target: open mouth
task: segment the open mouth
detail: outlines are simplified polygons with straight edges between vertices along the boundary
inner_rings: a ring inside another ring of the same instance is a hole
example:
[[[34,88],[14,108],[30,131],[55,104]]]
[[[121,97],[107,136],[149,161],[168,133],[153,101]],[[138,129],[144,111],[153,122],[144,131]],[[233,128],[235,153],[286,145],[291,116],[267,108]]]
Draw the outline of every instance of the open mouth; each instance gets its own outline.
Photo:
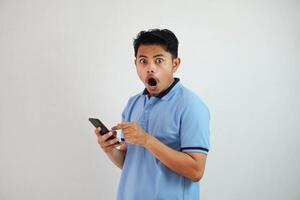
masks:
[[[152,78],[149,78],[147,82],[148,82],[149,86],[156,86],[157,84],[157,80],[151,77]]]
[[[152,93],[156,92],[158,85],[158,81],[159,83],[158,79],[157,79],[154,77],[150,77],[146,79],[147,87],[148,91],[151,93]]]

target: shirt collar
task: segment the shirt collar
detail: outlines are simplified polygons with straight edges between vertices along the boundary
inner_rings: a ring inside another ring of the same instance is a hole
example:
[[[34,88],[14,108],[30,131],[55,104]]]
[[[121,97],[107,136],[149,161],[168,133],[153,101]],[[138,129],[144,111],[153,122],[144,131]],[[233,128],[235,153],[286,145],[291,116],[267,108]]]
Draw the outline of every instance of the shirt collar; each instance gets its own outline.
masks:
[[[157,95],[155,97],[162,99],[160,98],[162,98],[170,92],[171,90],[180,80],[179,78],[174,78],[174,81],[173,82],[168,88]],[[145,88],[143,92],[143,95],[147,95],[145,94],[149,95],[149,93],[147,89]]]

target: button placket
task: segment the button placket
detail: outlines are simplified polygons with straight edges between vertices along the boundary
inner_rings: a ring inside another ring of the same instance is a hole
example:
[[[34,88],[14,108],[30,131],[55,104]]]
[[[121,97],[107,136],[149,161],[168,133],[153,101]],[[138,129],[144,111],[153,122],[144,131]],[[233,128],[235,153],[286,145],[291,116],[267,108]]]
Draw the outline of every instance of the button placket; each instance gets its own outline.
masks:
[[[143,112],[144,118],[145,126],[147,133],[149,130],[149,123],[150,111],[155,104],[158,100],[156,97],[152,97],[149,99],[148,100],[145,105],[144,114]],[[151,134],[150,132],[149,134]]]

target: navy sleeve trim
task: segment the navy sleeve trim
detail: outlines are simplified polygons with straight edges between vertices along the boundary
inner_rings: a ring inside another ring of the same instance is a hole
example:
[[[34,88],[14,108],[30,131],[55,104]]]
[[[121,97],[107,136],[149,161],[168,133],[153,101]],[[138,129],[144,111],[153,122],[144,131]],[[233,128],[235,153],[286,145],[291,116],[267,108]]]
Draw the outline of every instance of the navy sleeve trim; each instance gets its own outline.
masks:
[[[202,150],[208,152],[210,151],[206,148],[200,147],[184,147],[180,149],[180,151],[187,150]]]

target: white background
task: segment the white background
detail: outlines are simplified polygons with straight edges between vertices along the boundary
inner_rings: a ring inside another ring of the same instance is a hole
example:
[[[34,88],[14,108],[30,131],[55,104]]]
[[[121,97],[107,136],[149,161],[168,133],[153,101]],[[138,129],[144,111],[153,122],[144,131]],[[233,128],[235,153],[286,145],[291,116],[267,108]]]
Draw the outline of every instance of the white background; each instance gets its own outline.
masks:
[[[300,82],[299,76],[300,68],[300,4],[298,0],[223,1],[219,0],[179,1],[139,1],[55,0],[51,1],[25,0],[0,0],[0,200],[7,200],[78,200],[115,199],[120,174],[120,170],[113,165],[98,146],[92,125],[87,121],[88,117],[100,117],[110,128],[121,120],[121,113],[129,97],[144,89],[135,72],[132,42],[138,31],[153,28],[168,28],[176,34],[180,42],[179,54],[183,62],[176,76],[180,77],[183,84],[197,93],[208,106],[211,113],[211,150],[208,157],[205,175],[201,182],[201,200],[283,200],[299,200],[300,170],[299,142]]]

